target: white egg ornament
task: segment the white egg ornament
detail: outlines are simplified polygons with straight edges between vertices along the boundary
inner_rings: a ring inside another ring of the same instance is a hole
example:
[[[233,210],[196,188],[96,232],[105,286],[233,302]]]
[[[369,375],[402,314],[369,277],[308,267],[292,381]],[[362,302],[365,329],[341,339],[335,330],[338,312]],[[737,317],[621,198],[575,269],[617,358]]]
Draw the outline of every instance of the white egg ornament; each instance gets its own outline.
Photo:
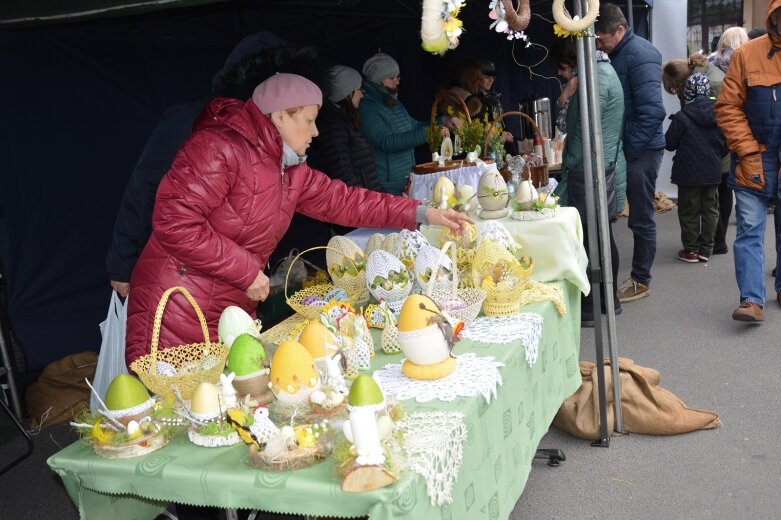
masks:
[[[279,401],[293,405],[302,405],[308,402],[312,392],[319,389],[321,385],[320,377],[311,354],[301,343],[293,340],[288,340],[279,345],[272,357],[270,372],[270,388]]]
[[[219,388],[214,384],[206,382],[201,382],[195,389],[191,401],[191,412],[195,418],[203,421],[207,421],[215,418],[221,415],[222,411],[222,395]]]
[[[416,294],[408,296],[404,303],[401,310],[398,323],[398,342],[406,358],[402,364],[402,371],[407,377],[420,380],[434,380],[443,378],[455,371],[456,367],[456,360],[450,354],[450,346],[436,321],[444,318],[440,310],[431,298],[421,294]]]
[[[530,180],[524,180],[518,185],[516,198],[519,205],[523,211],[528,211],[532,209],[533,201],[538,199],[538,193]]]
[[[478,190],[477,197],[482,208],[480,212],[480,217],[487,220],[505,217],[509,212],[507,207],[509,200],[509,194],[506,183],[497,169],[493,168],[484,172],[481,176],[478,185]]]

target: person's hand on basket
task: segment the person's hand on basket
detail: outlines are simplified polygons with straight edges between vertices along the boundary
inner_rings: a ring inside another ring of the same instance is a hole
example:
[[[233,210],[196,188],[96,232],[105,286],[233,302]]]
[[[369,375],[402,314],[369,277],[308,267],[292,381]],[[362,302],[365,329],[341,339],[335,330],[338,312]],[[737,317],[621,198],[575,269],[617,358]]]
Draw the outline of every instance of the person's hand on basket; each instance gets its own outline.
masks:
[[[268,295],[270,290],[269,283],[269,279],[261,269],[252,284],[246,289],[245,293],[250,300],[257,301],[264,301]]]
[[[449,130],[454,130],[460,129],[463,124],[462,120],[458,117],[450,117],[443,120],[443,127]]]
[[[502,138],[504,142],[511,142],[514,140],[514,136],[508,131],[503,131],[502,134]]]
[[[456,211],[452,209],[443,209],[428,208],[426,212],[426,220],[429,225],[435,225],[444,226],[450,228],[455,236],[461,236],[467,231],[467,224],[474,224],[473,220],[465,214]]]

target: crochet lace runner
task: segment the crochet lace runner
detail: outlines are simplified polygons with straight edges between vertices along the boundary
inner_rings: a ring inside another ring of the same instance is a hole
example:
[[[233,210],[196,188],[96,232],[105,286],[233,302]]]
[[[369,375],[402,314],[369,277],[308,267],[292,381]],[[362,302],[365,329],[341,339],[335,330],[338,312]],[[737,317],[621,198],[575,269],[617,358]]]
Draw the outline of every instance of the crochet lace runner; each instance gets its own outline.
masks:
[[[524,347],[525,351],[526,362],[531,368],[537,361],[539,345],[542,334],[543,317],[535,313],[523,313],[519,315],[495,317],[481,317],[477,319],[461,332],[461,337],[482,343],[495,344],[510,344],[518,342]]]
[[[407,452],[409,468],[424,478],[426,482],[427,492],[432,505],[437,506],[452,502],[451,490],[459,472],[463,456],[463,446],[467,439],[467,429],[461,412],[417,412],[407,415],[398,425],[404,432],[404,448]]]
[[[540,210],[516,211],[512,211],[511,217],[516,220],[523,221],[533,221],[546,219],[554,217],[558,213],[557,208],[544,208]]]
[[[434,380],[415,380],[404,375],[401,368],[402,364],[389,364],[376,372],[381,378],[383,391],[388,395],[394,396],[398,400],[414,399],[420,403],[427,402],[436,399],[446,402],[452,401],[459,397],[471,397],[481,394],[488,404],[496,396],[498,385],[502,384],[501,374],[498,369],[505,364],[495,361],[493,357],[476,357],[474,353],[467,353],[456,357],[457,367],[455,371],[442,379]]]

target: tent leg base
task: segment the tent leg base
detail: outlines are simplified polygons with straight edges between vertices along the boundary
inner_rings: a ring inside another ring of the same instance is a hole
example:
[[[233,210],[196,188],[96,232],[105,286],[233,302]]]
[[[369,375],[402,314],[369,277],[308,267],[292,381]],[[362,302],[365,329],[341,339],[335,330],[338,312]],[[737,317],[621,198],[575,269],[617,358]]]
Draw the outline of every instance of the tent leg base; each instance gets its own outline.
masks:
[[[556,467],[560,465],[560,462],[565,461],[566,457],[564,453],[561,449],[537,449],[534,458],[539,459],[548,459],[548,465],[552,467]]]
[[[608,448],[610,444],[610,439],[609,437],[598,440],[592,441],[591,444],[592,447],[597,447]]]

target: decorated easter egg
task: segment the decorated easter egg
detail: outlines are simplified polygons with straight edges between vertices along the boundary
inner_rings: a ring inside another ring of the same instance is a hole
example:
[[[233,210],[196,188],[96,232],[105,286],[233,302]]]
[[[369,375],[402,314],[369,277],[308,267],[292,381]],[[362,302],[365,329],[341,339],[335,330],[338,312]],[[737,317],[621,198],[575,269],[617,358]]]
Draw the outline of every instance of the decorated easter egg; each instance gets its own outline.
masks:
[[[384,397],[379,386],[372,376],[364,374],[360,374],[353,382],[351,386],[348,398],[348,402],[350,406],[361,406],[378,405],[384,403]]]
[[[218,415],[220,411],[220,391],[214,383],[202,382],[195,388],[191,402],[191,408],[194,413],[203,416]]]
[[[117,411],[135,407],[142,404],[151,398],[146,388],[139,380],[134,377],[127,374],[120,374],[114,378],[107,389],[104,401],[109,411]]]
[[[509,201],[509,194],[506,183],[497,169],[492,169],[486,171],[482,174],[478,183],[478,198],[481,206],[486,210],[499,210],[505,208]]]
[[[324,299],[326,302],[335,301],[333,300],[340,301],[344,301],[348,299],[348,294],[344,289],[336,287],[330,290],[325,294]]]
[[[307,401],[312,391],[319,389],[321,382],[312,356],[307,348],[297,341],[289,340],[279,345],[272,358],[270,373],[270,382],[272,391],[281,402],[292,404],[302,404]]]
[[[315,360],[326,355],[333,356],[338,350],[338,341],[334,334],[326,328],[322,322],[316,321],[311,321],[303,328],[299,337],[298,342],[305,346]]]
[[[258,339],[251,335],[246,333],[238,336],[234,341],[228,356],[227,364],[230,370],[238,376],[243,376],[257,372],[264,368],[266,359],[266,353],[263,345]]]
[[[438,307],[431,298],[422,294],[413,294],[406,298],[400,312],[398,323],[398,327],[399,331],[411,331],[421,329],[430,325],[429,320],[436,315],[439,311]]]

